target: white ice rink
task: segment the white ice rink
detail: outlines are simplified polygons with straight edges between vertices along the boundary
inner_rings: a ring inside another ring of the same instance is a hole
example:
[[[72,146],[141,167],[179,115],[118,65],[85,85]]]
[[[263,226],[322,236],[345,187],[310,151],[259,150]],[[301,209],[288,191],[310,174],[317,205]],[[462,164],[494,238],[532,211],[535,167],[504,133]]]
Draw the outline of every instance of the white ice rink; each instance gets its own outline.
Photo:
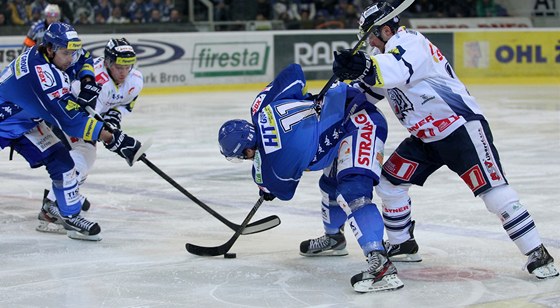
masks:
[[[92,202],[92,209],[84,215],[101,224],[103,240],[98,243],[72,240],[63,235],[39,233],[35,229],[43,191],[50,184],[45,169],[31,170],[22,157],[16,155],[8,162],[9,150],[0,151],[0,307],[392,307],[560,307],[560,278],[539,281],[522,269],[527,259],[506,236],[497,217],[489,213],[480,199],[475,198],[455,174],[443,168],[430,178],[424,188],[412,188],[413,218],[417,221],[416,236],[424,260],[420,263],[396,265],[405,288],[393,292],[358,294],[350,287],[350,277],[365,268],[366,262],[352,234],[347,232],[350,256],[306,259],[298,254],[300,241],[321,235],[320,196],[316,183],[319,173],[306,173],[293,201],[285,202],[275,200],[262,206],[254,218],[277,214],[283,221],[277,228],[258,234],[241,236],[230,252],[237,252],[237,259],[193,256],[184,249],[186,241],[201,245],[218,245],[228,240],[233,232],[186,197],[141,162],[130,167],[120,158],[100,146],[96,164],[81,192]],[[232,221],[240,223],[258,199],[257,189],[250,179],[250,163],[234,164],[227,162],[217,150],[217,129],[229,118],[249,118],[248,111],[256,91],[141,96],[133,114],[125,120],[124,131],[142,140],[153,137],[153,145],[146,154],[150,160],[190,192]],[[534,218],[544,243],[560,265],[560,86],[471,86],[470,91],[479,101],[489,120],[509,180]],[[380,105],[391,126],[386,149],[386,158],[407,134],[389,110],[385,101]]]

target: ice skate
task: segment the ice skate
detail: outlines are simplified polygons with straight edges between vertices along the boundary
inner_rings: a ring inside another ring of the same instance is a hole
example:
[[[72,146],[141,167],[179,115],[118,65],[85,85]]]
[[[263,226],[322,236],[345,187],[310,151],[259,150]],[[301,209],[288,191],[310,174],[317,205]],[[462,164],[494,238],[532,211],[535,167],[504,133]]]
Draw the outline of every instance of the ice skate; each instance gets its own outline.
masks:
[[[41,232],[63,234],[67,234],[67,232],[63,225],[62,219],[55,201],[52,201],[47,198],[49,191],[45,189],[44,194],[42,207],[38,215],[39,224],[36,228],[37,231]]]
[[[64,218],[63,226],[67,229],[67,236],[73,239],[95,241],[99,241],[102,239],[99,234],[101,230],[98,224],[95,222],[90,221],[83,217],[79,215],[71,218]]]
[[[318,238],[308,240],[301,242],[300,247],[300,255],[309,257],[316,256],[343,256],[348,255],[348,251],[346,249],[346,241],[343,233],[331,234],[333,235],[326,234]]]
[[[419,247],[414,238],[413,231],[414,231],[415,221],[412,221],[409,230],[410,239],[402,243],[398,244],[390,244],[389,242],[385,242],[385,247],[387,251],[388,256],[392,262],[418,262],[423,261],[421,257],[418,253]]]
[[[534,275],[540,279],[544,279],[559,276],[559,274],[554,264],[554,260],[552,256],[547,251],[543,244],[542,244],[536,248],[528,254],[528,260],[526,266],[525,266],[529,273]]]
[[[368,254],[367,259],[369,265],[367,269],[361,273],[354,275],[351,279],[351,283],[355,291],[362,293],[368,292],[372,292],[394,290],[402,288],[404,285],[397,275],[397,269],[387,257],[385,251],[373,251]]]

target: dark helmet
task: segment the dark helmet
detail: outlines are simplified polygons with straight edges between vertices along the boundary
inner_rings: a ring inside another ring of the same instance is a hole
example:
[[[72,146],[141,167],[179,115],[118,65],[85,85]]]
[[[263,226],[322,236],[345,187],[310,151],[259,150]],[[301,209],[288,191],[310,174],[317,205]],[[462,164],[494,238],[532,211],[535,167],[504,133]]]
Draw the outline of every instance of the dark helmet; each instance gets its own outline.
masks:
[[[360,17],[359,22],[359,32],[358,36],[360,39],[367,33],[371,30],[371,31],[376,37],[380,38],[380,32],[379,30],[382,26],[387,25],[394,31],[398,30],[400,18],[396,16],[383,24],[374,26],[375,23],[383,18],[393,11],[395,8],[388,3],[383,1],[380,1],[369,6],[363,11]]]
[[[230,120],[224,123],[219,130],[218,140],[221,154],[225,156],[230,161],[236,161],[246,159],[244,152],[245,149],[250,148],[256,148],[256,138],[255,127],[245,120],[237,119],[233,120]]]
[[[82,42],[74,28],[68,24],[59,22],[51,23],[44,34],[42,44],[45,45],[51,44],[53,49],[56,50],[59,48],[65,48],[69,50],[81,50],[82,46]]]
[[[104,51],[104,58],[111,63],[122,65],[134,65],[136,62],[136,54],[133,48],[129,42],[124,38],[119,39],[110,39],[107,44]]]

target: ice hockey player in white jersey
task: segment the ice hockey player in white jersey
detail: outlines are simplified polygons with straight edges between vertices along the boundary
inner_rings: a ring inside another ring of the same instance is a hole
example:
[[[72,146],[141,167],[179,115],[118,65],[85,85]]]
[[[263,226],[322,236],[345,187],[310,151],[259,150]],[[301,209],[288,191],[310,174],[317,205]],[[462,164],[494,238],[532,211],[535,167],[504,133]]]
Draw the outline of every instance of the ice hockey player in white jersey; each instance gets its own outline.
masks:
[[[521,203],[515,190],[510,186],[503,172],[498,152],[495,146],[489,125],[475,99],[469,93],[439,49],[420,33],[400,27],[398,16],[380,26],[374,26],[374,22],[388,15],[394,8],[383,0],[366,8],[360,18],[360,36],[368,35],[366,41],[374,48],[373,57],[361,51],[354,54],[349,49],[336,52],[332,72],[342,80],[357,80],[353,85],[368,93],[368,98],[375,100],[386,97],[397,118],[411,135],[402,142],[384,164],[380,183],[375,189],[383,203],[383,216],[388,238],[388,254],[392,261],[421,261],[413,234],[414,222],[411,218],[411,203],[408,191],[412,184],[422,186],[429,176],[444,165],[459,175],[476,197],[480,196],[489,211],[497,215],[509,237],[528,258],[526,266],[528,272],[540,279],[559,276],[552,257],[543,245],[531,215]]]
[[[95,80],[101,88],[97,101],[95,109],[103,118],[105,122],[114,128],[120,129],[123,116],[130,114],[143,87],[143,77],[141,72],[134,68],[136,61],[136,54],[131,44],[124,38],[118,39],[112,38],[107,42],[104,52],[104,57],[94,58],[94,66]],[[66,136],[71,155],[75,163],[78,174],[80,186],[84,183],[96,159],[96,142],[88,141],[81,138],[70,137]],[[80,87],[76,80],[71,88],[75,96],[79,95]],[[82,210],[87,211],[90,207],[91,203],[87,199],[83,201]],[[52,199],[53,195],[49,194],[46,199]]]

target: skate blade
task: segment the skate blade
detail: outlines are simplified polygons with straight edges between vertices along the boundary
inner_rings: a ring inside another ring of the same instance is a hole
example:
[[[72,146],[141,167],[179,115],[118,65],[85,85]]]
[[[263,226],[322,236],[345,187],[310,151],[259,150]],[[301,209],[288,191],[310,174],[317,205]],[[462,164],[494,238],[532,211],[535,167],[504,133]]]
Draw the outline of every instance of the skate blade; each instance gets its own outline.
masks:
[[[93,235],[85,235],[79,232],[72,230],[68,230],[67,232],[67,236],[72,239],[78,240],[95,241],[100,241],[103,239],[102,238],[99,234]]]
[[[389,257],[390,261],[395,262],[420,262],[422,261],[422,257],[417,253],[413,254],[403,254],[392,256]]]
[[[396,290],[404,287],[404,283],[398,278],[396,274],[394,274],[385,276],[380,280],[376,282],[372,279],[367,279],[356,282],[353,287],[356,292],[363,293],[383,291],[387,291]]]
[[[35,229],[40,232],[58,234],[67,234],[67,230],[61,225],[52,223],[45,221],[39,221],[39,224]]]
[[[348,251],[344,248],[345,249],[329,250],[328,250],[316,253],[306,253],[300,252],[300,255],[307,257],[311,257],[338,256],[344,256],[348,255]]]
[[[545,279],[554,277],[559,276],[559,274],[553,263],[549,263],[534,270],[532,274],[533,274],[539,279]]]

